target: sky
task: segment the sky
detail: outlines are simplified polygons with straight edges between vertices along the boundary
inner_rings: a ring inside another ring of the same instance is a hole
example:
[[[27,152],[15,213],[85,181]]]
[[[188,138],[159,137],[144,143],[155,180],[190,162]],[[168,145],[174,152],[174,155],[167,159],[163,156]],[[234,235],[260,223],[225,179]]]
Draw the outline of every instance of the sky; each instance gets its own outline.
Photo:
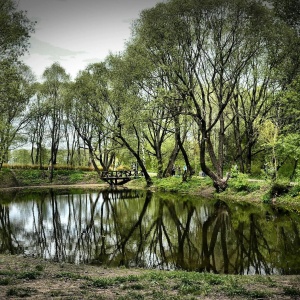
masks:
[[[24,63],[31,67],[38,80],[41,80],[42,73],[55,62],[59,63],[74,80],[79,71],[84,69],[88,64],[102,61],[111,53],[117,54],[125,49],[125,42],[130,39],[132,22],[139,18],[140,12],[144,9],[154,7],[160,0],[15,0],[18,6],[18,10],[27,11],[27,17],[32,21],[36,21],[35,33],[32,34],[30,41],[31,45],[27,54],[22,59]]]

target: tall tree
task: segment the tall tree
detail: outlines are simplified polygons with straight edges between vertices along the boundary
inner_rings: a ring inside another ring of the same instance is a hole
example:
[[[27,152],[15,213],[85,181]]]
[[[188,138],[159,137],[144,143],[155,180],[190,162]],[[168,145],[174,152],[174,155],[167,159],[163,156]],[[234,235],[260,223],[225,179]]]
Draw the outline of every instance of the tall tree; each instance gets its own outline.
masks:
[[[109,95],[109,88],[108,71],[104,63],[90,64],[86,69],[79,74],[71,88],[71,100],[69,104],[70,108],[70,118],[75,129],[89,151],[90,160],[95,170],[99,173],[98,163],[100,163],[102,169],[106,171],[112,166],[115,161],[116,150],[116,146],[112,138],[112,133],[109,129],[109,116],[107,103]]]
[[[145,106],[145,99],[139,96],[139,92],[132,83],[132,77],[126,75],[131,72],[131,66],[122,56],[110,55],[107,59],[106,63],[109,70],[111,93],[107,103],[110,109],[111,118],[110,121],[111,129],[115,141],[126,148],[131,154],[133,156],[145,177],[148,186],[152,185],[152,180],[147,170],[143,156],[142,151],[144,139],[143,138],[143,129],[144,125],[143,110]]]
[[[213,181],[216,190],[224,190],[227,186],[227,178],[223,178],[225,134],[227,127],[225,115],[225,110],[234,97],[238,86],[242,84],[244,74],[252,60],[263,47],[268,47],[269,51],[265,57],[278,56],[282,49],[282,45],[286,40],[282,29],[284,25],[274,19],[268,8],[255,1],[229,1],[225,0],[219,1],[174,0],[166,3],[160,3],[155,8],[143,11],[140,18],[136,24],[134,38],[137,43],[142,43],[144,48],[140,55],[155,62],[173,84],[177,92],[181,96],[179,101],[186,102],[190,112],[199,128],[200,164],[202,169]],[[214,132],[217,132],[217,143],[212,139]],[[211,162],[207,163],[207,153]],[[273,47],[275,39],[277,47]]]
[[[64,90],[65,86],[69,81],[69,75],[66,74],[65,69],[58,64],[59,63],[54,63],[44,71],[43,76],[44,81],[42,87],[42,92],[45,99],[48,112],[48,120],[50,139],[50,150],[49,169],[50,171],[49,178],[51,182],[53,178],[54,167],[57,162],[57,156],[62,133],[61,128],[63,120],[64,106]]]
[[[34,27],[35,23],[30,21],[27,17],[25,12],[17,10],[16,2],[12,0],[0,0],[0,60],[7,59],[11,61],[15,61],[17,59],[26,51],[29,46],[29,42],[30,34],[34,32]]]
[[[25,139],[18,135],[28,122],[29,120],[28,114],[26,108],[30,98],[33,94],[32,85],[34,81],[34,77],[30,70],[27,66],[18,64],[12,65],[10,61],[0,61],[0,112],[1,110],[0,119],[0,169],[2,168],[2,164],[8,161],[8,151],[13,144],[17,145],[17,143]]]
[[[46,142],[45,134],[47,114],[46,106],[43,98],[41,94],[41,83],[36,83],[35,86],[35,97],[32,98],[29,105],[30,115],[30,120],[27,132],[30,138],[31,146],[31,160],[32,164],[38,164],[41,170],[43,168],[44,160],[43,156]]]
[[[24,114],[27,102],[31,94],[29,86],[33,79],[32,75],[28,67],[18,62],[18,58],[26,51],[29,45],[29,41],[30,33],[34,32],[34,23],[28,19],[25,12],[17,11],[17,7],[14,1],[10,0],[0,0],[0,78],[0,106],[1,110],[0,121],[0,170],[4,161],[7,161],[8,150],[16,137],[17,133],[21,130],[25,123]]]

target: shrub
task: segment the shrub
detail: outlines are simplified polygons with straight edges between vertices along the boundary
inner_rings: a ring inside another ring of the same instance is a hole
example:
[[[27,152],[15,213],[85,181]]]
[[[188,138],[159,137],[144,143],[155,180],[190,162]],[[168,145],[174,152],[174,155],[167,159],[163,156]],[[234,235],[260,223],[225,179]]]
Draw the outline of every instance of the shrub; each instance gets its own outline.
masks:
[[[121,165],[117,167],[116,170],[119,171],[124,171],[131,170],[131,168],[129,166],[125,165]]]
[[[274,197],[279,196],[285,194],[289,192],[289,183],[276,181],[271,185],[270,192],[271,197]]]
[[[27,271],[29,272],[24,272],[19,274],[17,277],[19,279],[27,279],[32,280],[37,279],[37,278],[40,274],[39,272],[35,271]]]
[[[234,191],[239,192],[252,192],[259,189],[260,187],[257,183],[249,182],[248,177],[246,174],[239,173],[236,177],[231,179],[229,182],[229,187],[233,189]]]
[[[263,202],[266,203],[270,203],[270,201],[274,198],[288,193],[290,188],[289,184],[288,182],[280,181],[276,181],[271,184],[270,188],[267,192],[263,197]]]
[[[293,197],[299,196],[300,194],[300,185],[298,184],[296,185],[295,185],[292,187],[291,188],[289,191],[289,195]]]

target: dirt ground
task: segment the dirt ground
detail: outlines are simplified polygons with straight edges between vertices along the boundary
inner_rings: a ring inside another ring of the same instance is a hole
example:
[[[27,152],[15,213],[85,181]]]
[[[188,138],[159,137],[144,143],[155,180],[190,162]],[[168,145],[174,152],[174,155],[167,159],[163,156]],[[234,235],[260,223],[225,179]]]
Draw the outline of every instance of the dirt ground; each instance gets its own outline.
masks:
[[[172,279],[161,282],[158,275],[157,280],[149,279],[145,279],[150,270],[117,268],[113,269],[90,265],[76,265],[64,263],[56,263],[37,258],[20,255],[17,256],[0,254],[0,299],[32,299],[36,300],[53,299],[146,299],[201,299],[205,300],[252,299],[278,299],[282,300],[293,299],[300,299],[300,294],[297,293],[300,283],[300,276],[271,276],[272,284],[265,286],[272,291],[267,297],[263,297],[256,293],[252,293],[250,298],[237,295],[227,296],[215,289],[212,293],[197,295],[189,295],[188,291],[184,293],[179,293]],[[261,290],[264,289],[262,282],[257,281],[256,285]],[[282,293],[284,287],[289,289],[290,293]],[[114,284],[110,284],[110,280],[114,279]],[[255,289],[255,286],[249,286],[250,289]],[[163,276],[165,271],[161,271]]]

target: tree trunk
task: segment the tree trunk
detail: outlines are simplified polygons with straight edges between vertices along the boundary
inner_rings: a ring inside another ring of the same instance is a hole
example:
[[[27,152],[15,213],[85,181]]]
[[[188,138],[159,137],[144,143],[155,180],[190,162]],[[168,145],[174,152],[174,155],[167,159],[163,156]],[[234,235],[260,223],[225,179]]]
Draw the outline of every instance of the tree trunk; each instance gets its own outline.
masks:
[[[124,137],[120,134],[118,136],[127,148],[133,155],[136,159],[138,164],[141,168],[141,170],[145,178],[147,185],[147,187],[150,187],[153,183],[151,178],[144,164],[143,160],[140,156],[128,143]]]
[[[175,138],[182,154],[185,162],[186,168],[187,166],[187,171],[185,175],[185,178],[183,178],[183,181],[186,181],[187,177],[191,177],[195,172],[189,161],[189,160],[188,156],[184,147],[181,139],[180,126],[179,122],[178,117],[176,117],[174,118],[175,124]]]
[[[172,172],[173,164],[174,166],[177,157],[180,150],[177,139],[175,139],[175,144],[173,149],[169,158],[168,164],[166,168],[163,173],[163,178],[165,178],[171,176]]]
[[[200,149],[200,164],[202,171],[206,174],[212,179],[214,188],[216,189],[216,192],[221,192],[225,190],[226,190],[228,184],[227,183],[229,176],[228,176],[224,179],[217,174],[212,171],[206,164],[206,160],[205,156],[206,152],[206,142],[207,138],[206,137],[205,132],[202,133],[202,138],[199,145]]]
[[[293,168],[292,173],[290,177],[290,180],[293,180],[296,174],[296,172],[298,164],[298,159],[295,159]]]

